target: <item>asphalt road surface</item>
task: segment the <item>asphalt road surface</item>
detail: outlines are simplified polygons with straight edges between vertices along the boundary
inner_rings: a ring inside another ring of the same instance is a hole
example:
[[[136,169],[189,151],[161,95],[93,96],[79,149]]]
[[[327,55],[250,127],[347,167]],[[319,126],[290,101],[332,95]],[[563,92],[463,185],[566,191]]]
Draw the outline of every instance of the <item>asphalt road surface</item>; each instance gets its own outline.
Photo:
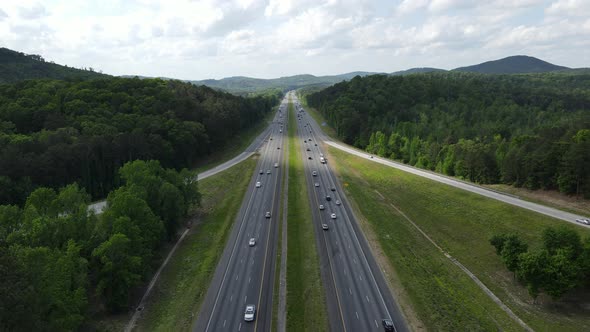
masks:
[[[323,155],[317,130],[309,125],[310,119],[293,94],[297,114],[298,138],[301,144],[310,203],[312,208],[312,217],[320,257],[321,273],[326,293],[330,330],[335,331],[383,331],[382,320],[388,318],[394,322],[397,331],[407,331],[407,326],[400,309],[397,305],[357,223],[339,183],[328,165],[330,160],[323,164],[320,160]],[[326,224],[329,228],[325,231],[321,224]],[[334,212],[336,219],[330,217]],[[327,200],[328,194],[332,200]]]
[[[193,328],[194,331],[270,331],[272,318],[272,307],[274,278],[279,222],[279,202],[281,190],[281,180],[284,167],[283,162],[283,153],[286,137],[286,113],[287,105],[285,99],[281,104],[262,147],[256,171],[252,176],[249,187],[221,258]],[[254,322],[245,322],[244,317],[245,307],[250,304],[256,305],[256,316]],[[248,245],[252,237],[257,243],[253,246]],[[270,219],[265,216],[268,211],[271,215]],[[260,181],[260,188],[255,184]]]

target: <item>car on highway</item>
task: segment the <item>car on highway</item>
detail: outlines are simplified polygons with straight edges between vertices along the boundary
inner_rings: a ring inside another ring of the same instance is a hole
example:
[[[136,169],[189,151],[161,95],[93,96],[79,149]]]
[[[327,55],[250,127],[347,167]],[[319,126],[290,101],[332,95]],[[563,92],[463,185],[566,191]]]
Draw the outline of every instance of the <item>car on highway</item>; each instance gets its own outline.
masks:
[[[331,196],[330,195],[326,195],[326,199],[327,201],[331,201]]]
[[[271,138],[270,136],[270,140],[273,140],[272,136]]]
[[[304,143],[307,143],[307,140],[304,140]]]
[[[589,219],[579,218],[581,219],[576,219],[576,222],[586,225],[590,225],[590,221]]]
[[[324,210],[325,209],[324,205],[319,205],[319,210]]]
[[[254,304],[251,304],[247,305],[245,310],[244,319],[246,322],[250,322],[255,320],[255,318],[256,308]]]
[[[329,228],[327,224],[323,223],[322,225],[322,229],[324,230],[328,230]]]
[[[282,129],[281,128],[280,133],[282,133]]]
[[[335,201],[336,205],[341,205],[341,201],[339,200],[337,200]]]
[[[310,156],[307,158],[310,160],[312,160],[312,157]]]
[[[256,188],[260,188],[261,186],[261,182],[256,182]]]
[[[259,172],[259,174],[263,174],[263,170],[261,169]]]
[[[317,176],[317,171],[312,171],[312,176]]]
[[[271,213],[272,212],[268,211],[265,213],[265,217],[267,218],[271,218]]]
[[[336,214],[334,213],[331,214],[331,219],[336,219]]]
[[[255,246],[256,242],[255,238],[250,238],[249,242],[249,246]]]
[[[317,146],[317,143],[314,145]]]
[[[311,151],[310,148],[307,148],[306,151]]]
[[[280,147],[277,147],[277,149],[280,149]]]
[[[271,174],[270,168],[269,170],[267,170],[266,174]]]
[[[319,187],[320,186],[319,183],[316,182],[314,185],[315,187]]]
[[[383,326],[385,331],[390,332],[395,332],[396,330],[394,325],[391,319],[383,319],[382,322]]]
[[[278,168],[279,164],[277,163],[275,163],[274,166],[276,168]]]
[[[310,141],[312,141],[312,138],[307,139]]]
[[[336,192],[336,188],[335,187],[331,187],[330,190],[334,192],[335,190]]]

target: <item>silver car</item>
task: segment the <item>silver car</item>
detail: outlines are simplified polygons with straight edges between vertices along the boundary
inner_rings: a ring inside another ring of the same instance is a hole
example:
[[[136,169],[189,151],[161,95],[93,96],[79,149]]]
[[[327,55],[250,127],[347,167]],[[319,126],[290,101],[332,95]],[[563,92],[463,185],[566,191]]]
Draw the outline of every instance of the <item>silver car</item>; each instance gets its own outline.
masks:
[[[255,318],[256,308],[254,304],[251,304],[247,305],[245,310],[244,319],[246,322],[250,322],[255,320]]]

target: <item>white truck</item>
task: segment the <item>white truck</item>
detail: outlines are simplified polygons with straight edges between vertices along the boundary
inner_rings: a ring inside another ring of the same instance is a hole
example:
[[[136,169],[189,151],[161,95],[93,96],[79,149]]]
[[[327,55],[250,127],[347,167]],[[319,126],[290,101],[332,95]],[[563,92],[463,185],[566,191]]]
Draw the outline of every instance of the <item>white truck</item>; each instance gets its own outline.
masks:
[[[320,157],[320,161],[323,165],[324,163],[325,165],[326,161],[324,157]]]

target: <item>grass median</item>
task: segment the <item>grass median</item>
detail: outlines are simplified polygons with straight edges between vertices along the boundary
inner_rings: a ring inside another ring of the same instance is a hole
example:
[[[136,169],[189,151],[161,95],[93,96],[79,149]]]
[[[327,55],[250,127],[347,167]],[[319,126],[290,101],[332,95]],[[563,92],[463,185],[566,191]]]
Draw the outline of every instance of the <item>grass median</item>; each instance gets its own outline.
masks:
[[[560,303],[549,302],[533,305],[525,289],[514,280],[512,274],[508,272],[490,244],[489,239],[493,234],[513,232],[518,233],[533,249],[541,246],[541,233],[545,227],[565,223],[548,217],[426,179],[347,154],[332,147],[329,152],[347,193],[361,217],[365,231],[372,234],[395,271],[392,283],[402,285],[407,301],[427,330],[493,330],[518,331],[522,329],[478,288],[475,283],[447,259],[392,207],[393,205],[402,211],[440,246],[469,269],[509,307],[532,328],[539,331],[575,331],[590,330],[590,316],[585,308],[589,303],[576,295]],[[577,226],[566,224],[585,236],[590,235],[589,231]]]
[[[302,158],[299,147],[299,143],[296,137],[296,118],[292,103],[289,103],[288,109],[289,113],[289,162],[288,197],[287,284],[287,322],[286,327],[287,331],[328,331],[325,294],[322,286],[319,265],[319,258],[317,253],[306,184]]]
[[[225,246],[251,177],[243,174],[253,174],[257,161],[255,157],[249,159],[225,171],[203,180],[199,181],[199,189],[202,195],[202,206],[199,211],[200,217],[179,247],[167,266],[163,271],[158,282],[155,286],[149,299],[142,317],[138,322],[135,331],[190,331],[198,312]]]

